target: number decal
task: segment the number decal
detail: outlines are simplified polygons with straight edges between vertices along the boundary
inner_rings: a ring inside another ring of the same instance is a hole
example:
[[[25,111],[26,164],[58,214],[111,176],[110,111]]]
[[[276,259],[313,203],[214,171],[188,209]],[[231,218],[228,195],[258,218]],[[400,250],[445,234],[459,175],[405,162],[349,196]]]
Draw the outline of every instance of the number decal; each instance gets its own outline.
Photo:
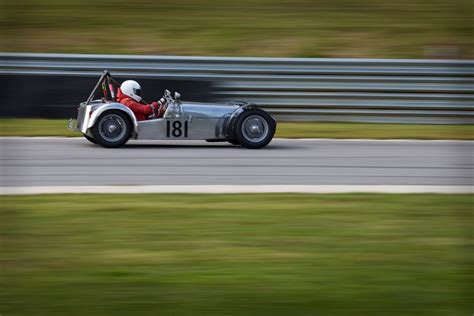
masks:
[[[182,126],[182,122],[180,121],[174,121],[172,125],[173,126],[172,135],[175,137],[181,137],[182,135],[182,129],[181,131]]]
[[[179,138],[180,137],[184,135],[185,138],[189,137],[188,136],[188,121],[184,121],[184,125],[182,121],[176,121],[170,122],[172,121],[167,121],[166,132],[166,137],[170,138],[171,137]]]

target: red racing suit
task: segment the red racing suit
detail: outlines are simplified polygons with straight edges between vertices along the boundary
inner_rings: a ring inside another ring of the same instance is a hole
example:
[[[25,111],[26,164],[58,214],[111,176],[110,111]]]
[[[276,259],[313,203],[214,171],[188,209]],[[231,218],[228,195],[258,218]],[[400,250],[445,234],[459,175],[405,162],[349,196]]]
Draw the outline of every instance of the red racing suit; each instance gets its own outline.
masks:
[[[117,94],[117,101],[122,104],[130,108],[135,115],[138,121],[146,120],[150,116],[155,113],[159,106],[155,101],[151,104],[144,104],[137,102],[132,98],[124,94],[118,87]]]

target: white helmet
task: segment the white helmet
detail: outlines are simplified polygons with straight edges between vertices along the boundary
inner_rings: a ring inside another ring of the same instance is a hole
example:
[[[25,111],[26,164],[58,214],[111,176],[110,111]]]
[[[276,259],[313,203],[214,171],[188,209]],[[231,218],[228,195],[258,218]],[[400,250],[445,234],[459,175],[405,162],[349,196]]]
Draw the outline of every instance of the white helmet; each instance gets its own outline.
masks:
[[[133,80],[126,80],[121,84],[120,88],[123,93],[128,96],[132,98],[139,103],[142,99],[141,92],[141,87],[138,82],[137,82]]]

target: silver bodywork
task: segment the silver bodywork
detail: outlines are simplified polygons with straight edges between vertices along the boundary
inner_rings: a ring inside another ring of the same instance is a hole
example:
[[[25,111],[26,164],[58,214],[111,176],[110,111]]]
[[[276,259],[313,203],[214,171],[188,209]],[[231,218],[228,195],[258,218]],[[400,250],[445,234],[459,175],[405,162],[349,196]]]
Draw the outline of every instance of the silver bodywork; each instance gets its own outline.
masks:
[[[219,104],[179,101],[171,102],[162,118],[138,121],[132,111],[127,107],[119,103],[113,102],[109,102],[105,103],[99,100],[81,103],[78,109],[77,121],[74,127],[70,125],[71,129],[78,131],[86,135],[91,136],[91,129],[97,121],[101,114],[107,111],[114,110],[122,111],[128,115],[133,127],[132,138],[139,139],[168,140],[173,139],[204,140],[225,140],[229,138],[229,132],[232,131],[232,123],[237,116],[247,108],[252,107],[252,105],[242,102],[237,102],[226,104]]]

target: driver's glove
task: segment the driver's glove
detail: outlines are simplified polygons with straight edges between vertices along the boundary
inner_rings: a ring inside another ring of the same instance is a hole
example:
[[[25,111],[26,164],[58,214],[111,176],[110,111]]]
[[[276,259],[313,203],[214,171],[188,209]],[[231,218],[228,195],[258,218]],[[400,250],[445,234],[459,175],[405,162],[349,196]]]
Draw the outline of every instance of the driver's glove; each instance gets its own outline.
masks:
[[[161,98],[158,102],[159,107],[158,108],[157,114],[156,114],[158,118],[163,117],[163,116],[165,112],[167,107],[166,106],[166,102],[164,98]]]
[[[149,105],[152,107],[153,111],[153,117],[157,117],[158,115],[159,110],[160,106],[157,102],[153,102]]]
[[[157,113],[159,108],[159,106],[156,102],[152,102],[153,103],[149,104],[150,108],[151,106],[152,112],[147,118],[149,119],[153,119],[157,117]]]

